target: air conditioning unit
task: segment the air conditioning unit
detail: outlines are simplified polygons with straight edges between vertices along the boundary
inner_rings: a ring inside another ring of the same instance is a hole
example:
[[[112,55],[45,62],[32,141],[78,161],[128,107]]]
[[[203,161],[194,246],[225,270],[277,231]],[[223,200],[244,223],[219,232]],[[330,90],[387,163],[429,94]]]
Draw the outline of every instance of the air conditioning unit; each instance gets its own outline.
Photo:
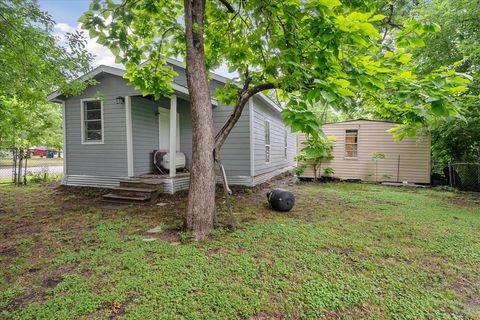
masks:
[[[153,162],[154,160],[154,166],[160,170],[160,172],[165,171],[163,170],[170,171],[171,168],[170,163],[170,154],[164,151],[156,151],[155,150]],[[186,157],[184,153],[180,152],[176,152],[175,168],[176,170],[181,169],[185,169],[186,165]]]

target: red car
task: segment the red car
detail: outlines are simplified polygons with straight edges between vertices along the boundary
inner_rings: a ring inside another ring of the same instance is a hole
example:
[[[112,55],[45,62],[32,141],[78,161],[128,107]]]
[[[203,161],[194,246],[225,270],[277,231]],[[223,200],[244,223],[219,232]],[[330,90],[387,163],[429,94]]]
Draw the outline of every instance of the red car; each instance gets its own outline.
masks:
[[[34,147],[30,149],[31,154],[35,156],[46,156],[48,151],[46,147]]]

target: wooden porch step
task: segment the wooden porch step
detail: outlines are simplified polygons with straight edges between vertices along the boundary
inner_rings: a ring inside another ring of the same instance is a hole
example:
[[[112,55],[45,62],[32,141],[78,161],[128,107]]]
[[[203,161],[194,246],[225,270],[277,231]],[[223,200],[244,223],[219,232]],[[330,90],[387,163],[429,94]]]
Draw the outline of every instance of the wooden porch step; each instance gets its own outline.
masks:
[[[115,188],[111,190],[111,192],[103,196],[103,200],[111,202],[130,202],[134,203],[151,201],[156,199],[160,193],[158,189],[151,186],[148,188],[144,188],[136,187],[138,188],[128,187],[124,187],[120,186]]]
[[[130,180],[121,180],[120,183],[120,188],[144,189],[154,189],[162,193],[164,189],[164,182],[162,181],[148,181],[147,179],[143,180],[133,180],[128,179]]]
[[[139,196],[126,196],[118,195],[113,193],[109,193],[103,196],[104,201],[116,202],[137,203],[143,203],[147,202],[151,200],[151,196],[147,195]]]

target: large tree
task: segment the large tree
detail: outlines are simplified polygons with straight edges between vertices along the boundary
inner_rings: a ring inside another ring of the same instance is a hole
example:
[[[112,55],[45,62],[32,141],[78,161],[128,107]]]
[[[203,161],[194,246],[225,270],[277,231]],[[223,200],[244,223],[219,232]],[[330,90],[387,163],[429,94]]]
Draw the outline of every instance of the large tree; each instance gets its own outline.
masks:
[[[415,40],[421,45],[407,48],[407,53],[411,55],[417,74],[424,77],[442,66],[451,66],[452,70],[467,75],[472,81],[461,81],[454,91],[459,90],[461,117],[456,114],[443,117],[432,117],[424,119],[432,138],[432,152],[433,160],[439,164],[444,164],[448,161],[478,161],[480,157],[480,21],[480,7],[477,2],[466,0],[397,0],[393,1],[379,1],[377,5],[379,11],[383,12],[387,16],[383,22],[383,35],[389,35],[383,38],[387,46],[396,41],[406,26],[400,22],[413,20],[434,26],[437,32],[420,33]],[[375,101],[370,105],[360,104],[341,113],[338,117],[345,119],[360,117],[403,120],[403,115],[395,112],[384,112]],[[466,88],[466,92],[461,92]]]
[[[157,97],[172,94],[169,82],[175,74],[166,64],[166,56],[181,57],[186,61],[188,86],[191,97],[193,133],[193,160],[185,228],[197,239],[203,238],[213,227],[215,181],[214,162],[221,159],[221,147],[239,118],[248,100],[255,94],[275,90],[277,95],[290,101],[284,113],[286,122],[294,128],[317,136],[320,127],[308,105],[319,102],[344,108],[354,105],[358,100],[371,101],[378,98],[382,103],[377,106],[385,112],[394,112],[405,120],[405,127],[399,131],[410,133],[429,115],[457,114],[453,89],[467,81],[452,70],[443,67],[432,71],[427,78],[416,77],[411,60],[405,48],[423,45],[417,39],[419,33],[434,31],[433,25],[410,21],[400,33],[398,47],[394,44],[384,45],[382,30],[384,15],[377,15],[368,1],[346,1],[344,5],[338,0],[295,0],[273,1],[217,0],[185,0],[183,5],[176,0],[123,0],[120,4],[110,0],[93,0],[89,9],[80,20],[92,37],[98,37],[98,42],[108,47],[127,68],[126,78],[142,90],[143,94],[151,94]],[[223,64],[239,76],[215,94],[220,100],[233,106],[231,116],[215,136],[213,130],[207,71],[217,68]]]
[[[22,102],[15,98],[2,98],[0,101],[0,147],[28,147],[38,145],[48,146],[60,150],[62,147],[62,112],[59,104],[41,103],[29,104]]]

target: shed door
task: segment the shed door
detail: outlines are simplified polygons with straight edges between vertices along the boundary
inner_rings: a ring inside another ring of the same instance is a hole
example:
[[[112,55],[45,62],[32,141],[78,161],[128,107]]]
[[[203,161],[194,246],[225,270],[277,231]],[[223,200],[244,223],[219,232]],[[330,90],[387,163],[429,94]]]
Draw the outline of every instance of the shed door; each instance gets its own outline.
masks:
[[[169,151],[170,137],[170,111],[167,109],[159,107],[159,150]],[[175,151],[180,151],[180,128],[179,115],[177,112],[176,120],[177,124],[176,125],[176,129],[177,135],[176,140],[177,150]]]

